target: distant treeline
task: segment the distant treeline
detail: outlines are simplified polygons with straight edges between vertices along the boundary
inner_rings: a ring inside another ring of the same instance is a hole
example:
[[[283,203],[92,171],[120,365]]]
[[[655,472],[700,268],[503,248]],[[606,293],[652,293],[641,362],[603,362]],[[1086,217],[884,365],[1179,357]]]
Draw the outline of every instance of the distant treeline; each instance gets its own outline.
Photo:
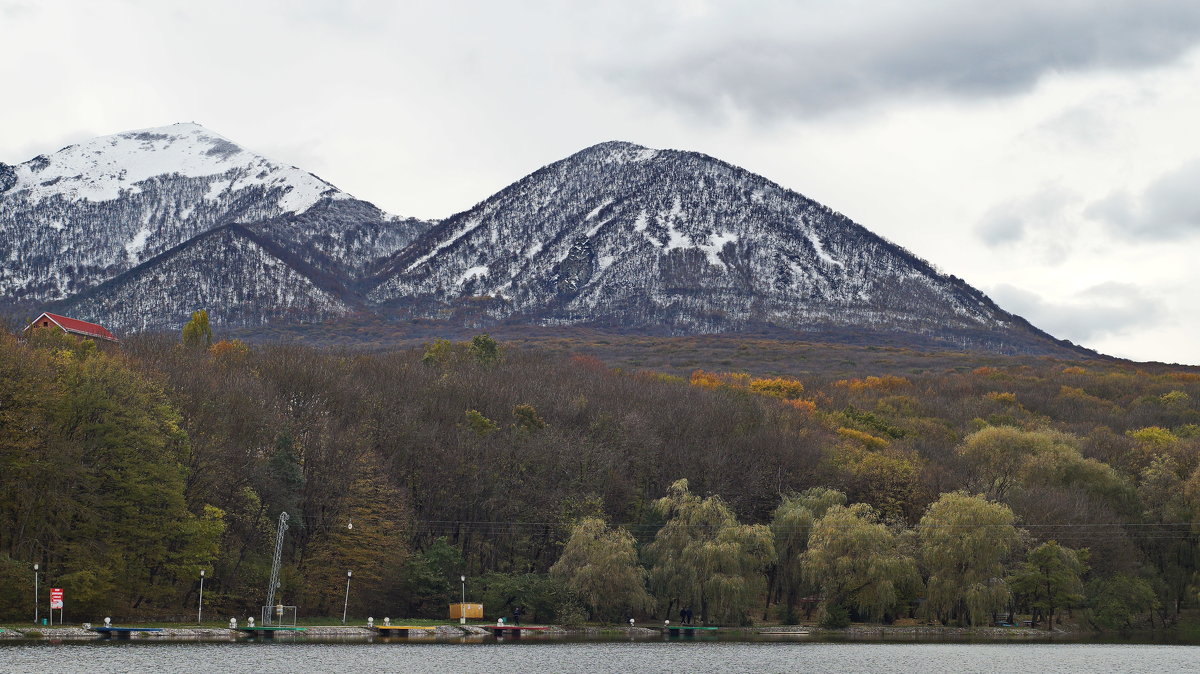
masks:
[[[989,366],[966,369],[961,356],[924,356],[920,373],[808,378],[697,370],[686,376],[611,368],[596,358],[508,348],[486,336],[377,354],[211,340],[208,328],[193,324],[184,341],[163,336],[134,339],[118,352],[45,331],[24,343],[0,337],[0,618],[16,620],[32,614],[33,562],[41,564],[42,586],[64,587],[72,618],[177,616],[194,609],[201,568],[208,615],[255,615],[265,596],[277,516],[290,513],[280,595],[307,615],[334,615],[341,609],[347,569],[352,570],[351,613],[441,617],[466,574],[468,600],[482,600],[490,618],[522,605],[531,620],[678,619],[683,608],[708,621],[739,623],[755,619],[890,620],[906,615],[960,625],[1078,609],[1099,628],[1169,623],[1196,600],[1200,528],[1200,374],[1186,369],[1145,372],[1123,364],[988,359]]]

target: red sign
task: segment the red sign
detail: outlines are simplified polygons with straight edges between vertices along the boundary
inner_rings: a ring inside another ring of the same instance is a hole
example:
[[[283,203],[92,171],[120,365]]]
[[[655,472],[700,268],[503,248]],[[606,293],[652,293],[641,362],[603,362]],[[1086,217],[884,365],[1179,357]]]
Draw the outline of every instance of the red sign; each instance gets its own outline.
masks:
[[[50,609],[63,609],[63,590],[60,588],[52,588],[50,591]]]

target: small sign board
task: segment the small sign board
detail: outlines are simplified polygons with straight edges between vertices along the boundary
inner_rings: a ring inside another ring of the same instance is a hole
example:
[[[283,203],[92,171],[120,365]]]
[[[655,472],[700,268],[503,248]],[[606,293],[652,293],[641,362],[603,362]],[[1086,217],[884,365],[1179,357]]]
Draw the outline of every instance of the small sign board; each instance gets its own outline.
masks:
[[[63,590],[60,588],[52,588],[50,591],[50,609],[63,609],[64,602],[63,601]]]

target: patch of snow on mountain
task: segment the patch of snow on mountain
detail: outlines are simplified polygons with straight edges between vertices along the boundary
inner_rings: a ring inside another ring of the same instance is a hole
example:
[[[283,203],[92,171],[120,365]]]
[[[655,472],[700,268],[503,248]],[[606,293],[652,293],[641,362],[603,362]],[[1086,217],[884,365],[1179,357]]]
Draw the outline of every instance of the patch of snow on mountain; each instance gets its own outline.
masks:
[[[730,232],[723,232],[710,235],[710,243],[706,245],[700,243],[697,247],[704,251],[711,265],[725,268],[724,262],[720,260],[719,253],[730,243],[735,243],[738,239],[738,235]]]
[[[126,255],[130,264],[136,264],[138,260],[138,254],[145,248],[146,242],[151,234],[150,227],[142,227],[125,246]]]
[[[474,266],[468,269],[462,274],[458,280],[458,285],[461,285],[474,278],[486,277],[489,271],[489,267],[485,265],[480,265],[478,266]]]
[[[640,212],[633,225],[634,232],[644,232],[648,225],[648,218],[647,213],[643,208]]]
[[[806,236],[812,245],[816,254],[821,261],[827,265],[832,266],[844,267],[844,264],[830,256],[825,250],[823,245],[815,233],[810,230],[806,232]]]
[[[443,249],[449,246],[476,228],[482,222],[482,216],[477,216],[469,219],[453,234],[448,238],[441,241],[429,252],[419,258],[405,269],[406,272],[410,271],[423,264],[432,258]]]
[[[606,207],[612,204],[615,200],[611,198],[608,198],[588,213],[585,217],[585,221],[589,221],[593,219]]]

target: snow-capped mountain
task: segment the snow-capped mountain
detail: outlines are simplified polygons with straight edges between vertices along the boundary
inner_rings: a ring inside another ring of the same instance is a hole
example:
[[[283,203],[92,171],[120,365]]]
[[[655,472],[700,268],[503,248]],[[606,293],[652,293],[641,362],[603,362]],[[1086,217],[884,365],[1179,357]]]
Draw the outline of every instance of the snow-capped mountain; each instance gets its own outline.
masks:
[[[188,123],[99,137],[13,166],[0,165],[0,295],[11,302],[40,302],[63,299],[89,289],[199,235],[231,222],[250,223],[301,216],[319,208],[337,220],[339,211],[350,211],[356,229],[354,243],[340,246],[325,239],[311,244],[322,254],[353,265],[394,252],[426,227],[425,223],[397,219],[351,197],[313,174],[264,158],[196,124]],[[272,230],[281,242],[298,249],[310,247],[309,235],[277,223]],[[341,237],[338,227],[327,226],[317,238]]]
[[[656,150],[618,141],[597,145],[535,172],[468,211],[445,220],[389,262],[367,299],[397,314],[433,318],[447,314],[458,303],[490,298],[485,310],[493,319],[549,325],[586,324],[620,328],[660,329],[679,334],[781,329],[802,332],[908,333],[963,346],[1020,350],[1047,338],[957,278],[940,275],[925,262],[818,203],[742,169],[698,153]]]
[[[321,320],[356,312],[392,319],[434,319],[450,325],[592,325],[612,329],[675,334],[761,332],[865,343],[900,334],[902,341],[995,351],[1053,353],[1076,350],[1000,309],[982,293],[810,199],[732,165],[701,154],[612,142],[596,145],[530,174],[469,210],[439,222],[395,218],[302,170],[269,161],[193,123],[101,137],[15,166],[0,166],[0,303],[31,312],[48,305],[120,330],[177,329],[193,308],[207,307],[214,322],[226,328]]]

